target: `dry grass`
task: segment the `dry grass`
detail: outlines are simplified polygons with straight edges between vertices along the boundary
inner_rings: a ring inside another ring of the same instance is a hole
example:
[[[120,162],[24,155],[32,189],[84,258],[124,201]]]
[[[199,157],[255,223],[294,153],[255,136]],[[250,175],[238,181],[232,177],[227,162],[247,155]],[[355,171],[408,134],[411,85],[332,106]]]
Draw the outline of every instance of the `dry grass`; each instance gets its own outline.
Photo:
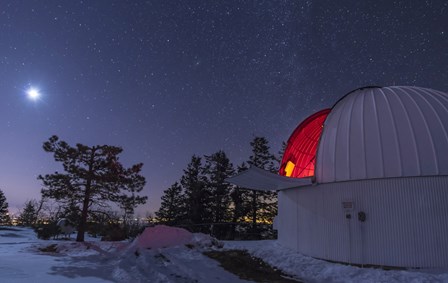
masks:
[[[39,251],[47,253],[57,253],[57,244],[51,244],[51,245],[44,247],[39,248]]]

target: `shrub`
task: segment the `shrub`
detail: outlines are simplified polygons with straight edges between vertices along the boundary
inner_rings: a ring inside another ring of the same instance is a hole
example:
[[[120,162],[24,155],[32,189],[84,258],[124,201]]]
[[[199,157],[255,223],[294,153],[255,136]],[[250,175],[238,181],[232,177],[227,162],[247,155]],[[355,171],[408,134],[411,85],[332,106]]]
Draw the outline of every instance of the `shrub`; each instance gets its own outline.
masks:
[[[37,236],[39,239],[48,240],[52,237],[54,238],[56,236],[60,233],[59,228],[56,223],[57,222],[51,222],[48,224],[39,224],[35,226],[34,227],[34,231],[36,232]]]

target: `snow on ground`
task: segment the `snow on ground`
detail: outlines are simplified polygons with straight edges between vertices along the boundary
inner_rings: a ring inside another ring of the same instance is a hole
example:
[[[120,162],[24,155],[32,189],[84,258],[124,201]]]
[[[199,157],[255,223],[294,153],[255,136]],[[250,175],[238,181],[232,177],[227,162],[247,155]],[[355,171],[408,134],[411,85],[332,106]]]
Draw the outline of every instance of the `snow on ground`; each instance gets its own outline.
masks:
[[[185,245],[184,239],[180,238],[176,242],[176,236],[170,235],[170,229],[159,229],[155,233],[146,231],[144,235],[159,236],[160,231],[164,231],[166,237],[171,241],[162,245],[147,238],[148,243],[136,240],[132,243],[124,242],[102,242],[90,239],[84,243],[78,243],[73,241],[39,240],[31,229],[23,228],[12,228],[17,231],[0,230],[0,282],[12,283],[25,282],[128,282],[136,283],[145,282],[247,282],[221,268],[218,263],[202,254],[202,249],[212,244],[212,239],[208,236],[201,234],[193,234],[186,232],[190,240],[188,241],[189,247]],[[47,248],[50,252],[41,252],[41,248]],[[152,248],[151,245],[164,246],[159,248]],[[159,237],[161,242],[164,237]]]
[[[299,254],[281,246],[277,241],[226,241],[224,248],[229,249],[246,249],[254,256],[262,259],[271,265],[276,267],[286,273],[301,279],[305,282],[342,282],[346,283],[351,282],[373,282],[377,283],[381,282],[390,283],[396,282],[419,283],[448,282],[448,269],[444,270],[391,270],[387,271],[380,269],[366,268],[362,268],[327,262]]]
[[[48,283],[55,282],[110,282],[94,276],[86,276],[84,281],[79,281],[74,278],[70,278],[63,275],[54,273],[55,269],[64,267],[65,263],[62,257],[49,256],[33,251],[33,247],[41,245],[46,246],[54,241],[42,241],[37,239],[34,232],[30,229],[18,228],[12,228],[15,230],[0,230],[0,282],[10,283],[44,282]]]
[[[141,237],[132,242],[102,242],[88,237],[86,243],[77,243],[72,240],[60,241],[51,240],[47,241],[37,239],[33,231],[26,228],[12,228],[15,230],[4,230],[0,228],[0,282],[12,283],[23,282],[136,282],[247,282],[221,268],[217,262],[203,255],[202,251],[209,249],[219,249],[215,240],[205,234],[192,234],[184,230],[178,230],[163,226],[145,229]],[[308,282],[448,282],[448,270],[442,271],[385,271],[377,269],[360,268],[325,262],[301,255],[282,247],[275,241],[225,241],[223,249],[246,249],[253,255],[295,277]],[[41,248],[48,248],[48,252],[42,252]]]

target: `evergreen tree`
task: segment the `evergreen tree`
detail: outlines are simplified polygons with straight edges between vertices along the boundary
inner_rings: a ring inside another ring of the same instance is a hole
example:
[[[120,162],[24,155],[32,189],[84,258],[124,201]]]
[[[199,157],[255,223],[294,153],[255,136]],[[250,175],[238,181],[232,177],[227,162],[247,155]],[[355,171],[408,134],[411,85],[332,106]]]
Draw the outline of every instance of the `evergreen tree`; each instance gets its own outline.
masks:
[[[0,225],[9,225],[11,224],[11,220],[9,214],[8,207],[9,207],[4,194],[2,190],[0,190]]]
[[[277,213],[277,197],[276,192],[266,192],[251,190],[252,192],[250,197],[249,210],[253,226],[255,228],[257,220],[271,222]],[[255,137],[253,141],[249,144],[252,146],[252,154],[249,159],[248,163],[253,166],[275,173],[277,172],[278,162],[274,155],[270,153],[270,148],[267,139],[263,137]]]
[[[221,150],[209,156],[205,157],[206,162],[205,167],[205,171],[208,177],[207,182],[208,191],[210,192],[210,200],[209,204],[210,214],[214,223],[218,223],[227,221],[231,219],[229,208],[231,200],[230,196],[231,190],[231,185],[225,182],[225,179],[231,177],[234,173],[233,165],[232,164],[226,155],[224,151]]]
[[[237,222],[242,221],[244,217],[248,215],[249,208],[248,203],[249,196],[252,192],[246,189],[236,186],[234,186],[231,192],[231,197],[233,206],[232,213],[232,222]],[[244,162],[239,166],[237,168],[237,173],[240,173],[247,170],[248,168],[247,164]]]
[[[21,225],[26,226],[31,226],[36,223],[38,216],[38,205],[36,201],[30,200],[25,203],[25,206],[19,217],[19,221]]]
[[[164,191],[164,195],[160,198],[162,200],[160,209],[155,213],[158,221],[163,222],[170,225],[176,225],[181,223],[185,216],[185,196],[183,195],[182,188],[178,182],[176,182],[170,187]]]
[[[287,146],[287,143],[284,141],[283,140],[280,151],[278,152],[279,158],[278,157],[279,164],[280,166],[280,162],[281,162]]]
[[[81,218],[81,211],[76,202],[70,202],[68,205],[63,208],[62,217],[67,219],[70,224],[76,227],[80,224]]]
[[[237,186],[233,186],[230,196],[232,201],[232,208],[231,210],[232,220],[231,220],[233,224],[231,234],[232,232],[232,239],[236,238],[235,237],[236,229],[236,223],[244,220],[245,217],[247,217],[249,210],[249,196],[253,192]],[[248,165],[244,162],[237,167],[237,173],[240,173],[248,169]]]
[[[64,141],[60,141],[57,136],[52,136],[48,141],[44,143],[43,148],[46,152],[53,153],[55,161],[63,163],[64,173],[57,172],[37,177],[43,182],[42,196],[50,198],[64,204],[71,204],[79,207],[81,213],[76,241],[84,242],[84,235],[86,228],[87,219],[93,207],[105,207],[111,202],[132,209],[137,205],[146,203],[147,197],[139,196],[135,194],[141,192],[145,184],[145,178],[139,174],[143,165],[142,163],[134,165],[129,168],[125,168],[119,161],[118,155],[122,152],[122,148],[113,146],[101,145],[89,147],[78,143],[75,147],[69,145]]]
[[[270,147],[268,141],[265,137],[255,137],[253,141],[250,144],[252,148],[252,154],[249,158],[248,164],[271,172],[276,173],[277,171],[277,159],[274,155],[270,153]]]
[[[191,161],[187,166],[181,179],[181,184],[185,192],[186,214],[186,221],[193,224],[200,224],[209,222],[211,219],[207,209],[208,209],[209,193],[206,188],[206,179],[203,173],[204,169],[202,165],[202,160],[200,157],[193,155]]]

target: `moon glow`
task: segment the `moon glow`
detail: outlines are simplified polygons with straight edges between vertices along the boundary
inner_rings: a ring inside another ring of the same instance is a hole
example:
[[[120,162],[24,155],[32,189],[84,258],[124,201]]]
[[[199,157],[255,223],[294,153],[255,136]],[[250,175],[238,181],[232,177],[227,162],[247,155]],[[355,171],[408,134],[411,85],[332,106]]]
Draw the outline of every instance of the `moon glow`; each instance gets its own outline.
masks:
[[[40,96],[40,92],[37,89],[33,88],[29,88],[27,91],[27,95],[29,99],[33,100],[37,100]]]

